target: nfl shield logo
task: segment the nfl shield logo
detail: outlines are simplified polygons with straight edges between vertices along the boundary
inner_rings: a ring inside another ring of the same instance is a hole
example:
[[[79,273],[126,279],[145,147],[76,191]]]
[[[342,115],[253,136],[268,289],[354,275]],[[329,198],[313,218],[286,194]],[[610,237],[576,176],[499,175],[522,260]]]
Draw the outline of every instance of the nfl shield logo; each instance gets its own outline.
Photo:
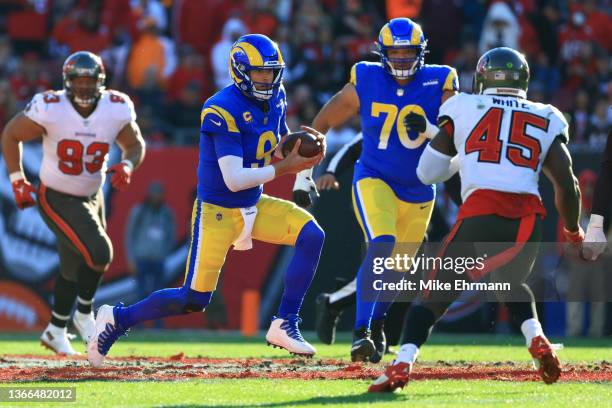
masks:
[[[222,219],[222,215],[221,213],[217,213],[216,215],[216,219],[217,221],[221,221]]]

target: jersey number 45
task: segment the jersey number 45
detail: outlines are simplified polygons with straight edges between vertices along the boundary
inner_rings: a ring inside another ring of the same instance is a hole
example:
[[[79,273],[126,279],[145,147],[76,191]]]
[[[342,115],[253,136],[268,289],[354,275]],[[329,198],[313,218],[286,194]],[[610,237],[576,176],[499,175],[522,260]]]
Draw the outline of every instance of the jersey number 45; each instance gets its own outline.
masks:
[[[511,163],[517,166],[530,168],[536,172],[538,167],[542,148],[539,140],[527,134],[527,124],[546,132],[549,126],[549,120],[531,113],[522,111],[512,111],[506,156]],[[504,108],[491,107],[476,125],[466,140],[465,149],[466,154],[478,152],[478,162],[500,163],[503,143],[500,137]]]

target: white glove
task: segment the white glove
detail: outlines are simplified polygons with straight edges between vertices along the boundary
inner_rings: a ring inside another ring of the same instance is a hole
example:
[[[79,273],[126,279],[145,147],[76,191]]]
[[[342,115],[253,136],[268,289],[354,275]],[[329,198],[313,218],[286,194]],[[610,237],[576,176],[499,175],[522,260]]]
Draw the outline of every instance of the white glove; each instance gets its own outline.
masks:
[[[313,168],[307,169],[297,173],[293,189],[293,199],[296,204],[302,208],[306,208],[312,205],[312,199],[310,195],[311,192],[314,192],[317,198],[319,195],[315,183],[312,178]]]
[[[603,225],[604,217],[596,214],[592,214],[587,229],[585,236],[585,239],[582,245],[582,254],[585,259],[590,260],[596,260],[598,256],[605,251],[607,244],[606,236],[603,230]]]

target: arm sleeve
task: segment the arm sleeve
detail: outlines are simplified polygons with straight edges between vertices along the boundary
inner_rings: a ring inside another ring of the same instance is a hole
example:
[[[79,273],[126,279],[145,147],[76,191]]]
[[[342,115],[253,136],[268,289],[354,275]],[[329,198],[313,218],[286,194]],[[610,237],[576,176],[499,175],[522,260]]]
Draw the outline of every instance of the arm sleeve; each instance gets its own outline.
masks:
[[[457,171],[451,164],[451,156],[446,155],[436,150],[430,145],[428,145],[421,156],[419,162],[416,172],[417,176],[422,183],[426,185],[434,184],[448,180]]]
[[[327,167],[326,172],[331,173],[335,175],[344,171],[355,163],[359,158],[361,154],[363,137],[361,132],[356,137],[342,147],[332,158]]]
[[[226,155],[218,159],[219,166],[222,174],[223,179],[227,187],[233,192],[239,191],[259,186],[275,178],[275,169],[271,165],[260,168],[244,168],[242,157]]]
[[[606,217],[607,214],[611,205],[612,193],[612,133],[609,132],[606,147],[594,193],[592,213]]]

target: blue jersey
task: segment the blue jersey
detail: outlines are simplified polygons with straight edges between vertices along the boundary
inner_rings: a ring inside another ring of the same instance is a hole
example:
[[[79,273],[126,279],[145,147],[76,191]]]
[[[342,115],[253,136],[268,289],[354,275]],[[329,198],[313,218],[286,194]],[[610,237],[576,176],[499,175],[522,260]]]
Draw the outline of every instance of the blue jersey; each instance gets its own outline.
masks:
[[[260,197],[263,189],[262,185],[233,193],[225,184],[218,162],[218,158],[229,155],[243,157],[243,167],[248,168],[262,167],[270,164],[273,152],[281,137],[288,133],[285,117],[286,113],[286,98],[283,86],[267,103],[268,108],[264,110],[264,103],[245,96],[237,87],[232,84],[216,93],[204,103],[201,113],[200,147],[198,173],[198,198],[205,202],[229,208],[249,207],[256,204]]]
[[[355,167],[355,181],[370,177],[381,179],[391,187],[400,200],[415,203],[433,200],[435,192],[434,186],[422,184],[416,175],[416,170],[420,157],[428,142],[425,135],[413,131],[407,132],[403,122],[407,114],[415,112],[425,116],[430,123],[436,124],[442,95],[445,90],[458,90],[457,74],[452,67],[437,65],[423,65],[417,72],[411,82],[404,86],[399,85],[380,63],[360,62],[352,67],[350,82],[354,84],[360,101],[360,112],[363,141],[362,155]]]

